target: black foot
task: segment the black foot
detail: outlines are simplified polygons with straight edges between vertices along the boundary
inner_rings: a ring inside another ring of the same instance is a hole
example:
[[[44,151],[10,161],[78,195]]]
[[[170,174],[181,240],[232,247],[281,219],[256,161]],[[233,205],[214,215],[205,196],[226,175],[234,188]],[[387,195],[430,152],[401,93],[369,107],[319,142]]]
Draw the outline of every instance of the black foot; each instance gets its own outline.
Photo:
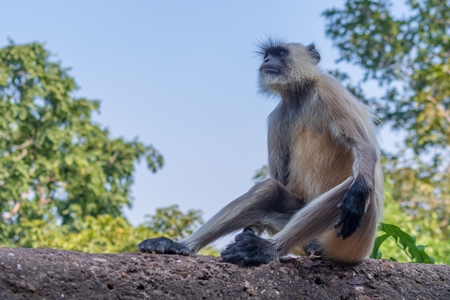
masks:
[[[303,248],[305,252],[309,257],[310,259],[314,259],[318,257],[316,256],[321,256],[322,248],[318,241],[316,240],[314,240],[309,243],[303,246]]]
[[[235,237],[235,243],[229,244],[225,250],[221,252],[221,256],[224,261],[242,266],[256,266],[270,262],[270,261],[278,259],[278,255],[275,250],[272,243],[258,236],[250,229],[246,229]]]
[[[137,249],[141,252],[147,253],[168,254],[174,254],[183,255],[187,256],[192,254],[189,248],[181,243],[175,242],[167,238],[163,237],[149,239],[142,241],[138,246],[137,244]]]
[[[358,177],[353,184],[347,192],[341,202],[338,206],[341,210],[340,218],[335,225],[335,228],[343,227],[337,232],[337,237],[341,236],[344,240],[349,237],[360,227],[364,213],[365,209],[365,202],[368,197],[370,193],[365,182],[360,178],[362,177]]]

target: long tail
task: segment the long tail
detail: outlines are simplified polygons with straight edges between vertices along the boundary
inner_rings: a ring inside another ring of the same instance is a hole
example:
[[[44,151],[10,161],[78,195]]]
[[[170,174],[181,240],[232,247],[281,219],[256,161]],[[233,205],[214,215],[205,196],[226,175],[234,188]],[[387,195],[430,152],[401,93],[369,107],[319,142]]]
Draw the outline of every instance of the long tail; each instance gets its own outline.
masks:
[[[310,202],[302,209],[297,212],[283,229],[270,239],[275,242],[280,255],[286,255],[295,246],[304,244],[311,241],[327,231],[332,229],[340,214],[340,211],[337,207],[352,184],[354,178],[351,176],[337,186],[322,194]]]

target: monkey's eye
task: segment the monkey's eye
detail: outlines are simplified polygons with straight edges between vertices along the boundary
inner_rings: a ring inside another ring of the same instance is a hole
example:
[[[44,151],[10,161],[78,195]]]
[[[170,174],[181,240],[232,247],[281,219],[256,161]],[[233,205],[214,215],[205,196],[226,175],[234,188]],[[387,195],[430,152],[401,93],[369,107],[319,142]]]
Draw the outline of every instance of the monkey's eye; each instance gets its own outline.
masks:
[[[274,56],[275,57],[282,58],[286,55],[288,54],[288,50],[284,48],[280,47],[274,47],[267,49],[265,53],[264,58],[265,59],[270,55]]]

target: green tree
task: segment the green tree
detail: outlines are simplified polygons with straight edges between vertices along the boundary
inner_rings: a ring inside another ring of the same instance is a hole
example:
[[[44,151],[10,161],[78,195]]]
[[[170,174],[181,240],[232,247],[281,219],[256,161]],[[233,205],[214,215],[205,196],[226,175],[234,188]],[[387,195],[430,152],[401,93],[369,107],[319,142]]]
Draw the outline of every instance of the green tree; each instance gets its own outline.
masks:
[[[21,241],[21,245],[29,247],[47,247],[86,252],[110,253],[125,252],[133,252],[137,251],[136,244],[144,239],[164,236],[174,239],[180,239],[192,233],[197,226],[202,223],[201,215],[200,211],[191,210],[183,214],[175,204],[166,208],[159,208],[155,215],[147,215],[144,223],[134,227],[123,217],[114,217],[106,214],[95,216],[88,216],[83,219],[76,219],[72,227],[66,226],[57,226],[53,223],[49,223],[44,220],[36,220],[22,224],[22,230],[26,232]],[[210,247],[202,251],[201,254],[218,255],[217,251]]]
[[[7,47],[0,49],[0,246],[49,247],[88,252],[113,252],[136,251],[136,244],[144,239],[165,235],[177,240],[188,235],[202,222],[201,211],[191,210],[183,214],[176,205],[156,210],[156,215],[147,215],[144,223],[134,228],[123,215],[123,206],[131,205],[130,188],[133,182],[135,162],[145,159],[148,168],[154,173],[163,166],[163,158],[155,148],[135,140],[128,142],[121,138],[111,139],[108,131],[92,121],[91,114],[99,110],[99,102],[71,96],[77,87],[75,81],[61,65],[50,60],[51,54],[39,43],[17,45],[12,42]],[[218,255],[217,251],[210,247],[202,250],[203,254]]]
[[[428,251],[438,262],[450,264],[450,101],[450,7],[448,0],[406,1],[404,15],[394,14],[392,3],[387,0],[347,0],[342,8],[334,8],[323,12],[327,21],[326,32],[340,52],[341,61],[356,64],[362,68],[364,75],[357,85],[359,93],[364,90],[360,87],[370,81],[376,81],[385,93],[381,96],[376,96],[366,100],[375,110],[385,125],[400,131],[405,139],[396,153],[386,153],[384,167],[389,195],[385,215],[385,222],[397,224],[405,231],[415,235],[420,243],[428,246]],[[387,249],[394,255],[395,250]]]
[[[91,226],[97,217],[102,216],[101,223],[109,218],[118,218],[115,225],[120,227],[125,221],[122,217],[124,205],[130,206],[130,188],[133,182],[133,172],[137,161],[145,159],[148,168],[155,173],[163,164],[163,159],[159,152],[151,145],[145,145],[137,140],[127,141],[121,138],[110,138],[108,130],[93,122],[90,116],[99,109],[99,102],[72,96],[77,87],[75,81],[59,63],[51,61],[49,52],[39,43],[16,45],[12,42],[0,51],[0,244],[14,246],[33,246],[46,229],[52,231],[58,226],[61,234],[65,235],[79,232],[84,228]]]

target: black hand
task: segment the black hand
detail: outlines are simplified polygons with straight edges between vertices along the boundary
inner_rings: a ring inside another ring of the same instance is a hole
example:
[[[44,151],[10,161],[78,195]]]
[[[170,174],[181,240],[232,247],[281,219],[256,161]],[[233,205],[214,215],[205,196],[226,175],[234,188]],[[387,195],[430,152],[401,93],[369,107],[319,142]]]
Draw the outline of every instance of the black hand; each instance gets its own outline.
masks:
[[[344,240],[351,236],[356,230],[360,227],[364,213],[366,200],[370,192],[365,182],[361,177],[357,177],[357,178],[345,195],[342,201],[338,206],[341,210],[341,214],[339,219],[335,225],[335,229],[342,225],[341,229],[337,233],[337,237],[341,236]]]
[[[163,237],[148,239],[141,242],[136,248],[141,252],[147,253],[168,254],[174,254],[183,255],[187,256],[192,254],[189,248],[181,243],[175,242],[167,238]]]

